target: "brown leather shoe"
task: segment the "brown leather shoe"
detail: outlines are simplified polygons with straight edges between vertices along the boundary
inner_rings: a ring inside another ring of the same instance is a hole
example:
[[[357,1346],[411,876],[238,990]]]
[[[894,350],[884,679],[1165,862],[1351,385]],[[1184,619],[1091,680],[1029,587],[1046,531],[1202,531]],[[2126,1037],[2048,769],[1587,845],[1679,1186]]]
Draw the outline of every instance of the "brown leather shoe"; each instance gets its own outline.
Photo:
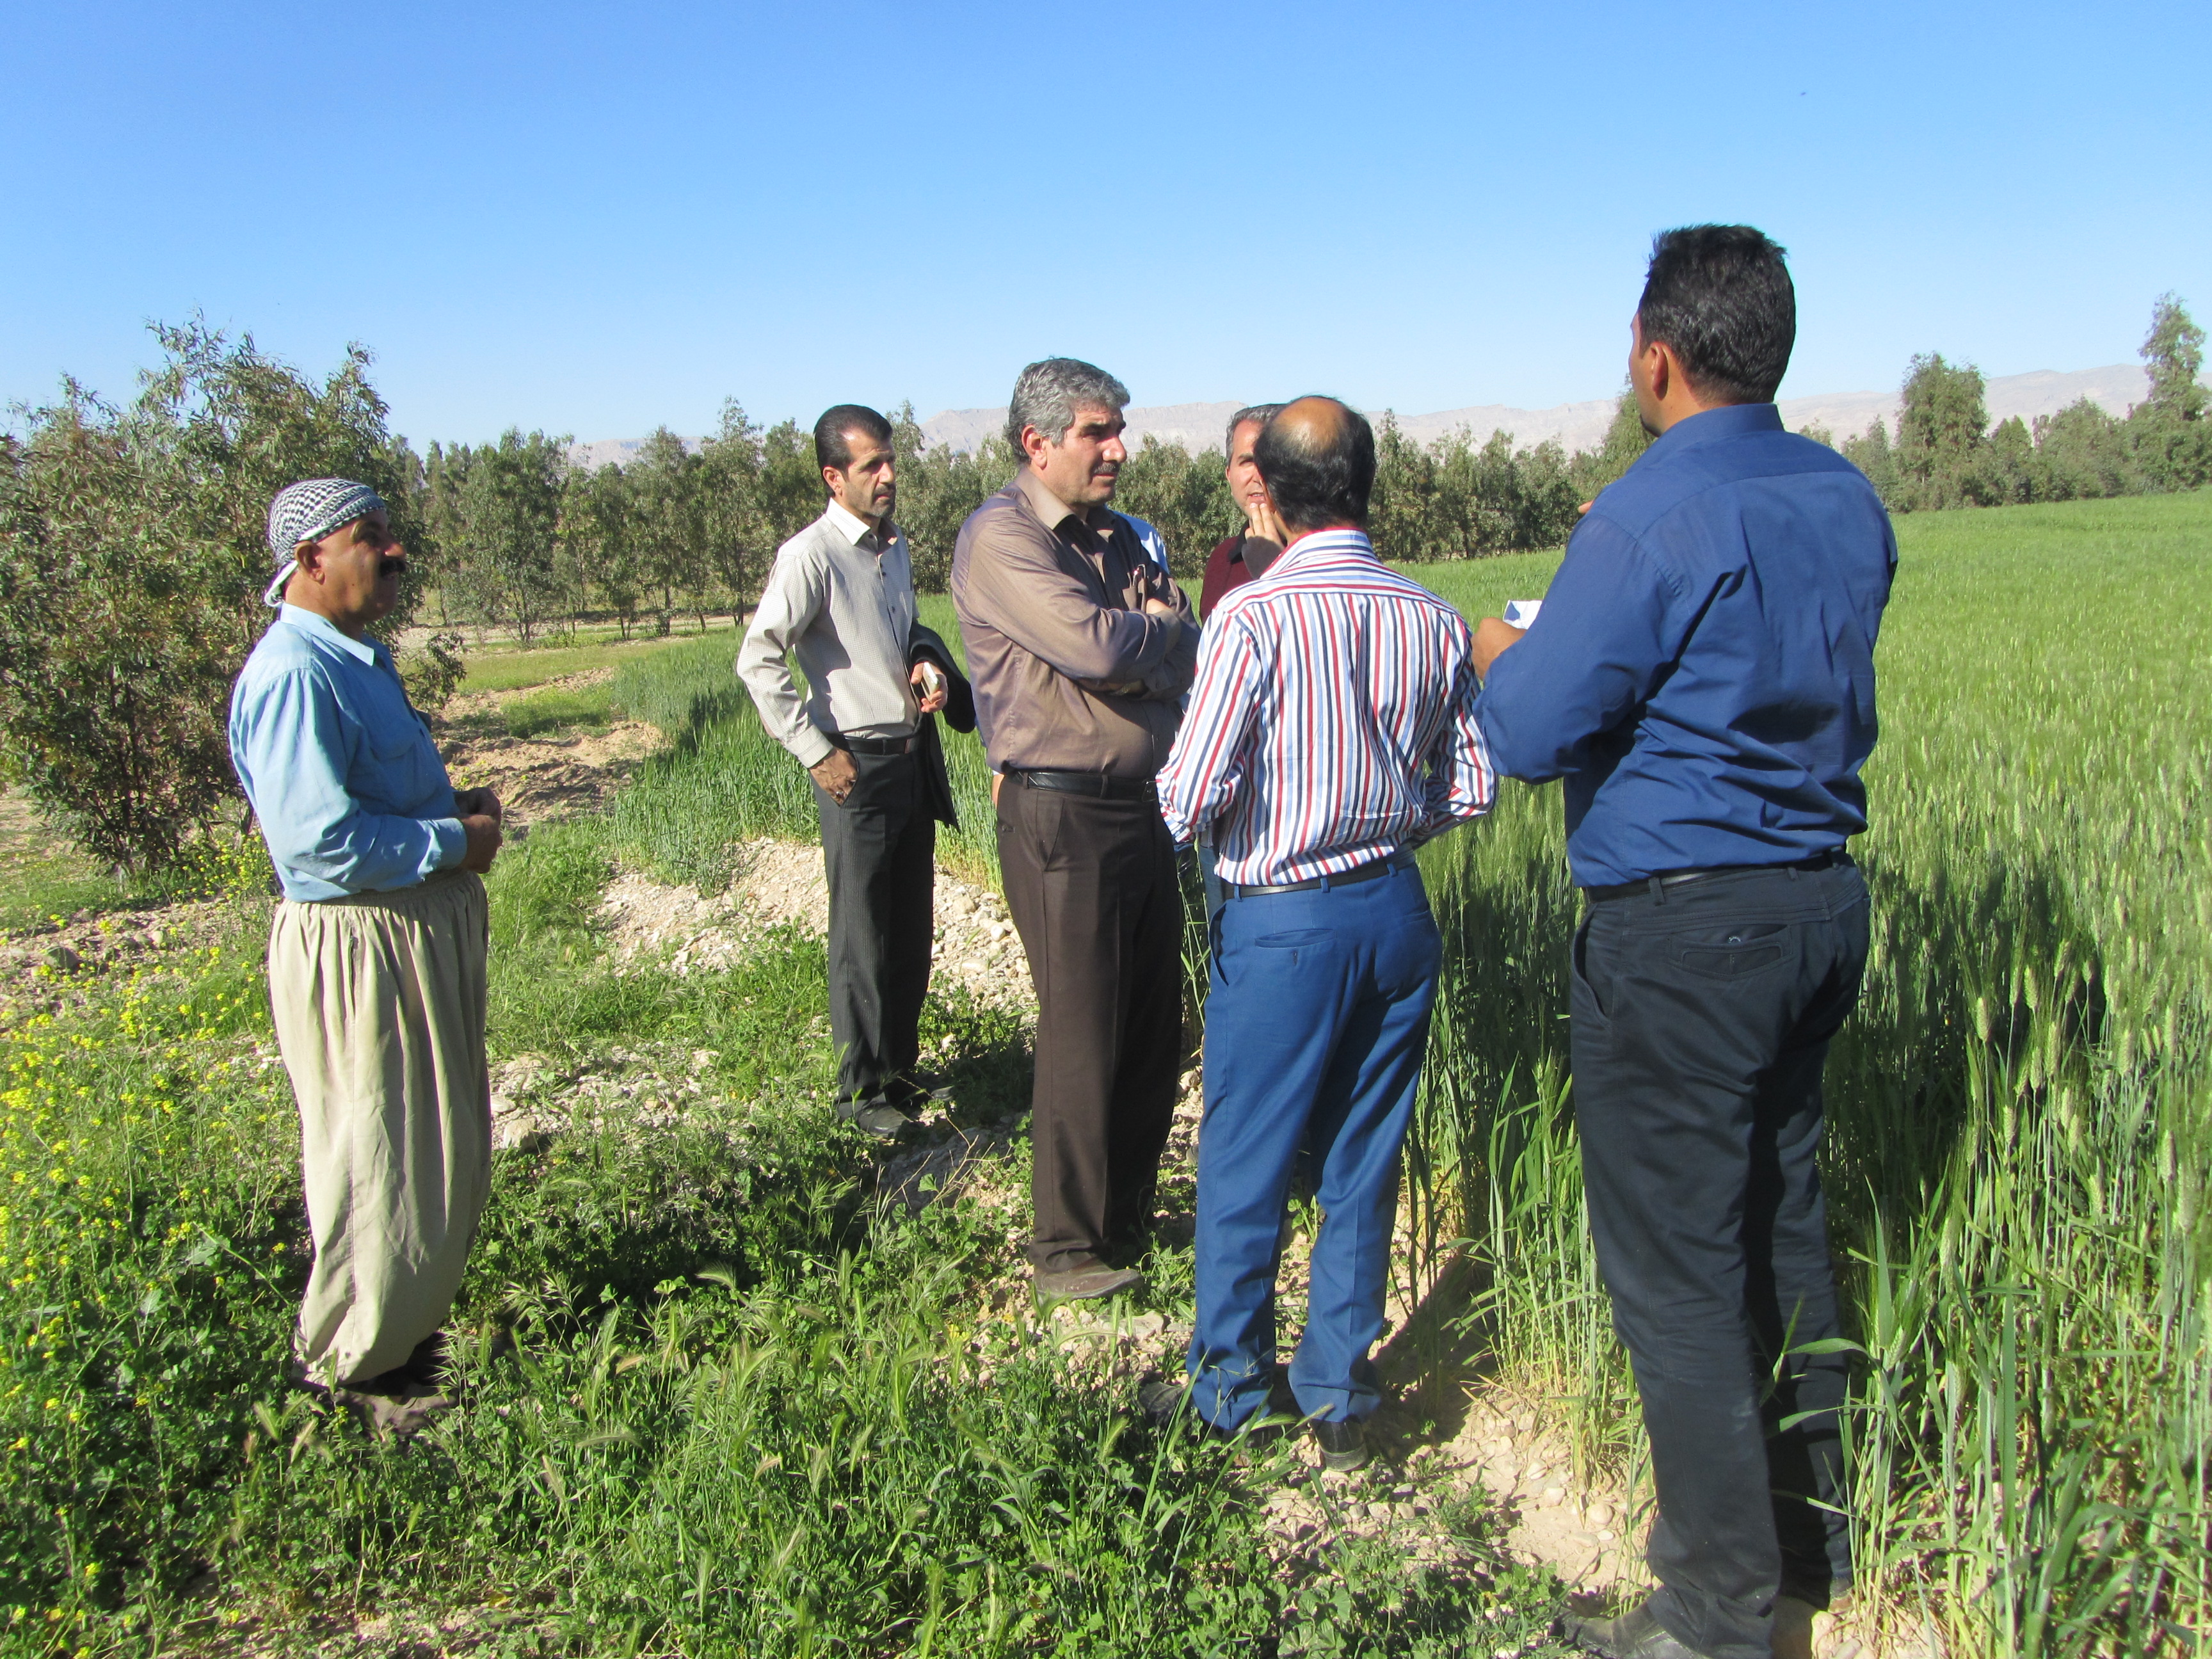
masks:
[[[1040,1306],[1060,1301],[1101,1299],[1141,1290],[1147,1283],[1143,1273],[1095,1261],[1067,1269],[1033,1273],[1033,1293]]]
[[[346,1407],[365,1430],[374,1436],[388,1436],[404,1442],[426,1428],[436,1417],[453,1408],[454,1401],[444,1394],[411,1381],[391,1386],[380,1377],[374,1389],[341,1386],[331,1391],[334,1401]]]

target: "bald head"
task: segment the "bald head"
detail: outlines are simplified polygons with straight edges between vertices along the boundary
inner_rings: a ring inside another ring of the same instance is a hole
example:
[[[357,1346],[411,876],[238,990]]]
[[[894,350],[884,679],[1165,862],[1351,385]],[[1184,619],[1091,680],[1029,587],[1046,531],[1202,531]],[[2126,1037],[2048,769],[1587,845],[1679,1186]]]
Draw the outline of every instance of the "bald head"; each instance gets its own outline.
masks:
[[[1363,416],[1335,398],[1309,395],[1286,404],[1270,420],[1254,448],[1254,459],[1270,496],[1286,528],[1297,535],[1334,527],[1364,528],[1376,466],[1372,429]]]

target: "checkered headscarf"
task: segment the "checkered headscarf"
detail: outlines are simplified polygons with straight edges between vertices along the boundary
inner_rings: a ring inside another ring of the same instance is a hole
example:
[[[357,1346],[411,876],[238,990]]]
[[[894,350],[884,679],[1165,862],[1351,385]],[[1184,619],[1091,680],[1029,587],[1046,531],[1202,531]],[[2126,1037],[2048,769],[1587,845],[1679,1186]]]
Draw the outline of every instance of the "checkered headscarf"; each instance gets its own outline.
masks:
[[[283,591],[297,563],[293,553],[301,543],[316,541],[387,503],[371,485],[341,478],[319,478],[294,483],[278,493],[269,508],[267,541],[279,567],[264,594],[264,603],[274,609],[282,604]]]

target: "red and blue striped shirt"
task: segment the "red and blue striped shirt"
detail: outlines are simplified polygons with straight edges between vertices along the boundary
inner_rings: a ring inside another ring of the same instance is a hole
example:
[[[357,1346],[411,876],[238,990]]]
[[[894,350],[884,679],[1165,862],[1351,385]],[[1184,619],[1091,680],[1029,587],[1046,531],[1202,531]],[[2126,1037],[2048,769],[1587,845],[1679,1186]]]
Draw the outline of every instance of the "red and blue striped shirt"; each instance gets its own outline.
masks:
[[[1179,842],[1209,829],[1221,878],[1242,885],[1278,885],[1346,872],[1416,846],[1489,811],[1496,774],[1474,712],[1480,684],[1473,664],[1473,635],[1462,617],[1433,593],[1382,565],[1363,532],[1334,528],[1294,542],[1258,580],[1232,592],[1208,620],[1187,714],[1158,785],[1164,818]]]

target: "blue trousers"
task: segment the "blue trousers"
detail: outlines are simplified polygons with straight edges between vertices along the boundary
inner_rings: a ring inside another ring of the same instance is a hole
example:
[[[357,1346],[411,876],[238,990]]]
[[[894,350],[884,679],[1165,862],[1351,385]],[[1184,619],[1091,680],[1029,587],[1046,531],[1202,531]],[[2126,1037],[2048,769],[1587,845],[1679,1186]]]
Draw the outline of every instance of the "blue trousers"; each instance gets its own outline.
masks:
[[[1209,1422],[1231,1430],[1266,1407],[1276,1354],[1274,1293],[1280,1234],[1291,1172],[1302,1146],[1310,1152],[1324,1220],[1313,1249],[1309,1314],[1290,1374],[1301,1413],[1332,1422],[1370,1415],[1381,1398],[1368,1352],[1381,1334],[1401,1149],[1417,1091],[1442,950],[1419,872],[1408,866],[1349,886],[1228,900],[1214,915],[1204,1059],[1205,1107],[1199,1144],[1195,1327],[1188,1361],[1196,1410]]]

